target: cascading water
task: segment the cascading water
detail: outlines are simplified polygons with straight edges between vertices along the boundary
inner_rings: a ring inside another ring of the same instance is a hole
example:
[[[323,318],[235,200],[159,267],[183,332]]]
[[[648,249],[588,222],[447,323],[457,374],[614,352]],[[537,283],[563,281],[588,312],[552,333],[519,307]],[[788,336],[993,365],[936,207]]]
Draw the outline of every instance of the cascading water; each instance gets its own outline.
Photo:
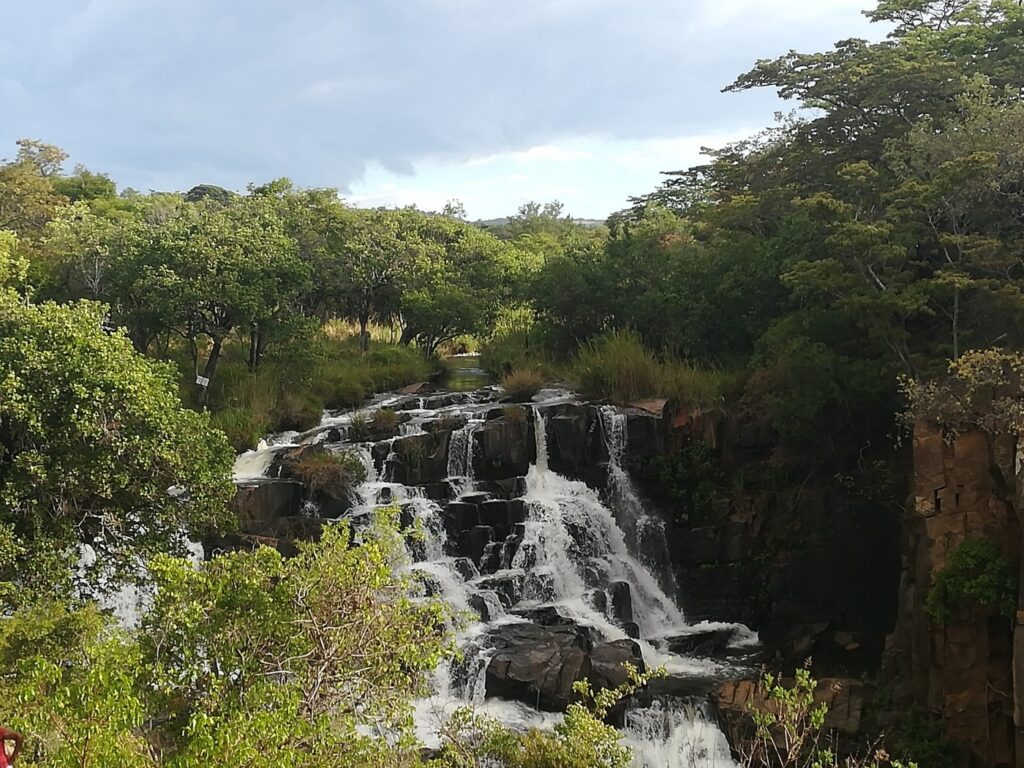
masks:
[[[630,551],[642,561],[644,565],[655,573],[664,591],[674,598],[678,595],[678,586],[670,564],[667,533],[664,520],[648,512],[640,498],[624,465],[628,422],[627,415],[605,405],[600,411],[601,422],[609,455],[608,470],[608,494],[609,502],[624,533]]]
[[[482,423],[478,420],[470,419],[465,426],[453,431],[450,438],[447,470],[449,481],[452,485],[454,496],[458,497],[474,490],[474,435]]]
[[[533,612],[552,611],[589,633],[594,642],[628,642],[634,636],[648,666],[663,666],[673,675],[707,678],[721,672],[719,662],[670,654],[659,638],[694,632],[672,598],[674,583],[652,569],[655,564],[644,557],[644,531],[658,521],[647,514],[623,466],[626,437],[625,417],[608,408],[601,413],[602,430],[610,458],[606,504],[598,491],[550,470],[544,403],[532,408],[536,459],[510,495],[491,503],[494,483],[474,476],[476,433],[489,424],[481,415],[482,406],[474,402],[425,413],[422,399],[388,445],[349,444],[367,469],[367,480],[357,489],[355,506],[347,515],[358,520],[383,503],[401,506],[404,524],[415,524],[423,534],[408,542],[408,568],[422,588],[422,595],[442,598],[468,620],[456,630],[461,659],[443,664],[435,672],[432,695],[418,702],[416,709],[417,732],[426,746],[437,746],[439,728],[457,707],[469,706],[512,727],[551,727],[562,715],[542,712],[524,703],[487,696],[488,670],[495,652],[494,632],[531,624]],[[623,738],[634,750],[636,768],[734,768],[723,734],[693,701],[669,697],[626,708]],[[439,501],[427,497],[424,487],[407,487],[391,480],[387,458],[379,472],[373,457],[391,456],[397,441],[422,434],[424,422],[452,418],[467,419],[465,425],[449,433],[445,468],[447,495]],[[519,508],[523,515],[502,525],[483,518],[488,503],[502,510]],[[456,530],[446,498],[480,515]],[[467,557],[465,537],[483,528],[490,530],[485,549]],[[246,457],[239,474],[249,476],[257,467],[270,465],[269,449]],[[615,609],[624,592],[632,606],[624,613]],[[325,418],[325,426],[344,426],[346,417]],[[324,439],[319,432],[300,438],[312,442]],[[500,583],[516,583],[515,592],[500,587]],[[559,404],[568,401],[563,393],[556,393]],[[746,631],[744,642],[757,637]]]

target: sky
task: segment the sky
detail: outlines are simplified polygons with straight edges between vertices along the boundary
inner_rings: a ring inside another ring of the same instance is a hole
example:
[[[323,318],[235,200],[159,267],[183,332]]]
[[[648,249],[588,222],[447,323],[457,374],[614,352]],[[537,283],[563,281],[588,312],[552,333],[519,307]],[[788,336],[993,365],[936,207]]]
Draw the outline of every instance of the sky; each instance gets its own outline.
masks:
[[[202,182],[236,189],[284,176],[305,187],[335,187],[352,205],[410,205],[437,211],[450,199],[462,200],[471,219],[507,216],[525,202],[559,199],[576,218],[602,218],[659,184],[660,173],[699,163],[701,147],[723,145],[768,125],[784,105],[769,91],[723,94],[720,90],[757,61],[793,50],[824,50],[843,37],[880,37],[860,13],[872,0],[0,0],[0,157],[11,157],[18,138],[36,138],[65,148],[71,159],[137,190],[185,190]]]

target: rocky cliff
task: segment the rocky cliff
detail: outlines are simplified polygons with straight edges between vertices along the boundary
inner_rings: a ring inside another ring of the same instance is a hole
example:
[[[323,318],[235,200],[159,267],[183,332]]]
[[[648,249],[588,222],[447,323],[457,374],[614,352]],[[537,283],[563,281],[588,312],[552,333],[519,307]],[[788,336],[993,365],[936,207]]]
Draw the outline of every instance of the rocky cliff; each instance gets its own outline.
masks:
[[[886,674],[897,680],[896,707],[920,706],[944,720],[951,740],[957,747],[959,765],[1007,768],[1024,764],[1024,604],[1020,604],[1014,618],[995,605],[975,604],[954,605],[946,619],[940,621],[926,611],[929,593],[952,556],[965,541],[992,541],[1007,562],[1020,569],[1022,476],[1020,445],[1008,435],[995,437],[976,431],[953,436],[928,423],[919,421],[914,431],[912,497],[905,523],[903,561],[897,625],[889,640]]]

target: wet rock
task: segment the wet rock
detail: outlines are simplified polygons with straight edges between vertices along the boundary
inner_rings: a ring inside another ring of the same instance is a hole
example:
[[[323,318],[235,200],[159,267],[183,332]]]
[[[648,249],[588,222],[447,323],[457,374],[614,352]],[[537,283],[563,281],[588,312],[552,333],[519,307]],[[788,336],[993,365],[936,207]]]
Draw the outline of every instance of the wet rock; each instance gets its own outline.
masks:
[[[457,557],[452,562],[452,568],[461,576],[464,581],[470,581],[480,575],[478,570],[471,560],[465,557]]]
[[[502,550],[503,544],[496,541],[492,541],[486,545],[480,560],[480,572],[486,574],[492,574],[500,570],[502,563]]]
[[[486,548],[493,540],[493,529],[489,526],[477,525],[462,533],[459,538],[460,551],[474,562],[479,568]]]
[[[494,610],[495,602],[501,603],[496,593],[489,591],[482,593],[473,594],[469,596],[469,605],[479,616],[481,621],[486,622],[490,622],[499,617],[501,614]],[[485,595],[489,595],[493,597],[494,602],[489,601]]]
[[[477,505],[481,505],[486,502],[491,498],[491,494],[484,492],[470,492],[472,493],[467,493],[460,497],[459,501]]]
[[[624,664],[629,663],[639,670],[643,671],[644,667],[642,652],[639,645],[633,639],[624,639],[596,645],[590,655],[592,669],[590,677],[592,685],[596,688],[614,688],[627,682],[629,677]]]
[[[588,467],[608,460],[603,438],[597,424],[599,417],[594,407],[578,403],[562,403],[540,409],[547,426],[548,465],[553,471],[573,479],[585,479]]]
[[[481,514],[481,521],[487,524],[495,526],[509,526],[509,502],[506,500],[490,500],[483,503],[480,508]]]
[[[626,446],[626,455],[633,459],[650,457],[660,455],[664,450],[665,444],[662,419],[646,411],[632,410],[627,413],[626,432],[627,437]]]
[[[609,589],[611,613],[611,617],[620,624],[624,624],[633,621],[633,614],[631,590],[628,582],[621,581],[611,583]]]
[[[511,567],[517,553],[523,541],[522,535],[510,535],[504,539],[501,551],[501,560],[500,567],[507,568]]]
[[[736,638],[737,629],[730,627],[729,628],[717,629],[699,630],[667,638],[666,645],[671,652],[681,655],[702,656],[720,656],[729,654],[729,644]]]
[[[526,522],[529,517],[529,505],[522,499],[514,499],[510,502],[509,509],[509,523],[514,525]]]
[[[474,453],[474,464],[477,477],[483,480],[499,480],[525,475],[534,459],[536,452],[533,435],[533,421],[527,418],[515,418],[506,415],[487,421],[473,434],[478,448]]]
[[[595,689],[614,687],[628,678],[623,665],[627,660],[643,670],[643,661],[639,646],[630,640],[594,644],[588,631],[559,616],[553,609],[537,609],[535,616],[546,623],[542,625],[534,622],[503,625],[490,630],[489,639],[495,650],[486,670],[486,695],[515,699],[547,711],[562,711],[577,698],[572,685],[579,680],[588,680]]]
[[[640,626],[635,622],[623,622],[623,629],[629,638],[636,639],[640,639]]]
[[[474,584],[480,589],[488,589],[494,591],[498,596],[502,604],[507,610],[522,599],[522,593],[524,577],[522,573],[514,573],[512,574],[503,574],[486,577],[479,580]]]
[[[598,589],[587,592],[587,602],[598,612],[606,616],[608,615],[608,595],[604,590]]]
[[[486,483],[486,487],[494,495],[504,499],[517,499],[525,494],[527,490],[525,477],[514,477],[495,480]]]
[[[391,480],[406,485],[417,485],[442,481],[447,476],[447,452],[449,432],[437,432],[412,435],[395,439],[391,445],[392,454],[388,462]]]
[[[456,537],[460,533],[480,524],[479,508],[475,505],[461,501],[455,501],[448,504],[444,510],[444,516],[446,527],[450,535]]]
[[[300,514],[302,506],[303,488],[298,482],[286,481],[268,481],[238,486],[230,507],[238,516],[240,530],[246,533],[261,535],[275,528],[277,522],[280,518],[294,516]]]

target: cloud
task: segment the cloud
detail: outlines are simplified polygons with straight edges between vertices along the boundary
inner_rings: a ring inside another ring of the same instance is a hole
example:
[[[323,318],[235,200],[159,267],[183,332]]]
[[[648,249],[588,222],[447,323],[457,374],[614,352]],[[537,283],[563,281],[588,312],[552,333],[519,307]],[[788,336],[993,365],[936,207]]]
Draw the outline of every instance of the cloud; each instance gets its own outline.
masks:
[[[615,142],[649,142],[664,137],[699,136],[767,122],[778,104],[769,92],[722,96],[720,89],[757,59],[795,48],[821,48],[841,37],[864,33],[866,26],[852,0],[633,0],[522,0],[514,4],[480,0],[407,0],[401,4],[368,0],[217,0],[49,0],[7,4],[0,34],[0,143],[12,152],[15,139],[28,136],[58,143],[80,161],[138,189],[185,187],[204,181],[236,188],[286,174],[300,184],[350,189],[382,168],[396,175],[411,174],[426,164],[463,165],[474,158],[483,166],[550,164],[568,168],[594,161],[579,138],[599,136]],[[619,163],[647,163],[627,151]]]

